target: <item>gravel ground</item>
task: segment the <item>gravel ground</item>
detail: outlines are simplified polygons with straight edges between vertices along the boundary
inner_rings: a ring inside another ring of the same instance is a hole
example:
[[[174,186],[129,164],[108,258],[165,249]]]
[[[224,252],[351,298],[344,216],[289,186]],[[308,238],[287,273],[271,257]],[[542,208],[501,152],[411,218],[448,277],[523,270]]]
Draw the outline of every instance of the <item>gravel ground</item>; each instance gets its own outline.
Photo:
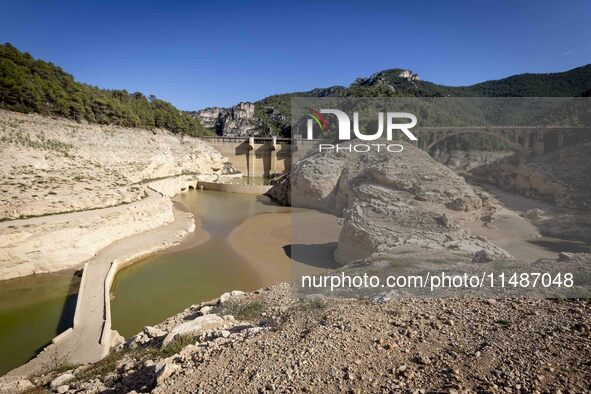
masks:
[[[577,300],[487,299],[413,299],[367,300],[312,298],[294,301],[286,284],[248,294],[225,295],[223,300],[193,306],[182,313],[130,339],[124,347],[99,363],[89,367],[79,367],[70,371],[74,376],[68,384],[58,385],[56,378],[65,372],[64,368],[32,381],[35,385],[61,392],[153,392],[157,393],[234,392],[402,392],[406,393],[503,392],[577,393],[591,392],[591,302]],[[190,337],[182,337],[165,349],[160,346],[164,337],[175,327],[199,317],[203,314],[224,316],[225,326]]]

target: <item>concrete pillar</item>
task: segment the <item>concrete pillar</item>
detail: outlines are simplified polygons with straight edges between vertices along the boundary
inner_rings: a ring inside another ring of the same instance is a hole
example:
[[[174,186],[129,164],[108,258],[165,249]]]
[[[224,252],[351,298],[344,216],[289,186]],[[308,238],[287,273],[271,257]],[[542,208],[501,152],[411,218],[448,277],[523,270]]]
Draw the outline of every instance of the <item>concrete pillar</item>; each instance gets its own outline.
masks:
[[[255,159],[254,144],[254,137],[249,137],[248,140],[247,164],[247,176],[249,177],[253,177],[254,175],[254,163]]]
[[[277,163],[277,137],[273,136],[271,140],[270,153],[270,163],[269,176],[271,176],[277,173],[277,167],[276,169]]]

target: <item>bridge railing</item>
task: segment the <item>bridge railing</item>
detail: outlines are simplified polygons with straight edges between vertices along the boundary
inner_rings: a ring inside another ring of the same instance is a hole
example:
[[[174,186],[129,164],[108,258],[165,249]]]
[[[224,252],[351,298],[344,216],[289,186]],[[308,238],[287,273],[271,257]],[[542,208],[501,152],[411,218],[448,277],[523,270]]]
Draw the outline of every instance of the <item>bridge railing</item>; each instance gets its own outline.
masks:
[[[204,136],[199,139],[210,142],[222,142],[239,143],[248,142],[249,138],[248,136]],[[254,137],[254,144],[263,144],[272,142],[272,137]],[[276,144],[291,144],[291,138],[276,138]]]
[[[199,138],[208,142],[218,143],[222,143],[226,142],[231,143],[238,143],[248,142],[250,137],[246,136],[204,136]],[[271,143],[274,137],[254,137],[254,144],[264,144]],[[278,137],[275,138],[276,144],[285,145],[292,145],[292,138]],[[321,140],[311,140],[303,139],[300,141],[304,142],[313,143]]]

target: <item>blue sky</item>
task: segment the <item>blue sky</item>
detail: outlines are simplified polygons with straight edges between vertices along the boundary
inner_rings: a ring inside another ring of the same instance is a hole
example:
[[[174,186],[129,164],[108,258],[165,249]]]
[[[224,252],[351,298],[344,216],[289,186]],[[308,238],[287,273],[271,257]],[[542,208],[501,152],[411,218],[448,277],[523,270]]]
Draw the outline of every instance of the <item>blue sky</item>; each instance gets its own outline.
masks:
[[[500,0],[440,1],[280,1],[178,1],[2,0],[0,15],[0,42],[9,42],[36,57],[51,61],[73,74],[77,80],[106,88],[121,88],[155,95],[185,110],[193,110],[209,106],[228,106],[243,101],[253,101],[275,93],[298,91],[334,85],[347,85],[356,78],[389,68],[408,68],[420,74],[422,79],[449,85],[465,85],[525,72],[551,72],[568,70],[591,62],[591,1],[504,1]]]

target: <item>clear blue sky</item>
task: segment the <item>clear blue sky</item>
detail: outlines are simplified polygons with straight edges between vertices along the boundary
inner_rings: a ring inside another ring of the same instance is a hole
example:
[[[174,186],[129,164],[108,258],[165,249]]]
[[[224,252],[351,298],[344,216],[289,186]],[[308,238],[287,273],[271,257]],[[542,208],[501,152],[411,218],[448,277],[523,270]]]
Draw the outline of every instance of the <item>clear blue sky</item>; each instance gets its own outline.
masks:
[[[420,74],[423,79],[448,85],[463,85],[525,72],[548,72],[561,71],[591,63],[591,1],[524,0],[520,1],[478,0],[456,1],[346,1],[177,1],[3,0],[0,6],[0,42],[9,42],[36,57],[51,61],[73,74],[77,80],[106,88],[120,88],[156,95],[187,111],[210,106],[229,106],[241,101],[253,101],[271,94],[337,85],[347,85],[356,78],[389,68],[408,68]]]

